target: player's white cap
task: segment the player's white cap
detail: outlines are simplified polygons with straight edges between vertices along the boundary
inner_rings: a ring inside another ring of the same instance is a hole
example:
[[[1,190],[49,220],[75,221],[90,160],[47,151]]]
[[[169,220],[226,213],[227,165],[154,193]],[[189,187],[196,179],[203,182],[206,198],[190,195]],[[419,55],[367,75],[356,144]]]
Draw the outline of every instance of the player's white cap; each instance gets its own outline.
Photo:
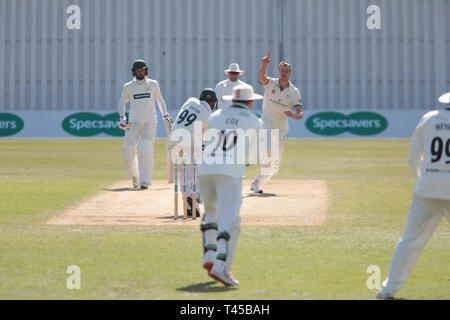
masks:
[[[228,74],[228,72],[236,72],[240,73],[241,76],[244,72],[244,71],[240,69],[239,64],[235,63],[232,63],[228,66],[230,67],[226,70],[224,70],[225,74]]]
[[[263,99],[263,96],[254,93],[252,85],[242,84],[234,87],[232,93],[234,94],[230,95],[227,95],[223,96],[222,100],[228,100],[228,101],[232,100],[247,101]]]
[[[446,93],[439,97],[439,102],[445,104],[450,104],[450,92],[449,92],[447,93]]]

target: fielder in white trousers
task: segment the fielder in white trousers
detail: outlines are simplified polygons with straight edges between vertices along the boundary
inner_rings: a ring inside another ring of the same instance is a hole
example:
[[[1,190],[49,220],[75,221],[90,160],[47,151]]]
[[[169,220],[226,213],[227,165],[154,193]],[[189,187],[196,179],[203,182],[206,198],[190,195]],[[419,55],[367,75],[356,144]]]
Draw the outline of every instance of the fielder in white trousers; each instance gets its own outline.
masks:
[[[263,128],[267,130],[265,139],[260,139],[261,143],[267,147],[268,157],[271,161],[266,165],[261,164],[252,185],[252,190],[255,191],[261,190],[261,188],[268,184],[272,177],[278,172],[284,148],[286,138],[289,128],[287,121],[283,122],[274,120],[264,114],[261,118],[263,122]]]
[[[203,162],[199,167],[199,186],[204,204],[205,212],[202,219],[201,229],[203,238],[203,266],[208,272],[209,276],[227,286],[235,286],[240,284],[231,274],[231,268],[241,227],[240,209],[242,202],[242,179],[246,166],[257,152],[258,136],[262,123],[251,111],[254,99],[262,99],[262,96],[254,94],[251,85],[239,85],[234,87],[232,96],[223,96],[224,100],[232,100],[232,105],[214,112],[209,119],[208,129],[205,134],[205,148],[203,152]],[[238,154],[244,156],[239,159]]]
[[[389,297],[394,297],[395,293],[403,287],[417,259],[444,216],[450,223],[450,200],[446,200],[425,198],[418,195],[414,195],[409,208],[409,213],[405,229],[398,243],[393,255],[388,277],[383,283],[382,291],[389,293]]]
[[[409,156],[409,163],[417,183],[416,183],[405,229],[395,249],[387,278],[383,283],[381,289],[377,294],[377,298],[384,299],[394,299],[394,295],[403,287],[409,276],[415,263],[424,247],[444,216],[450,223],[450,154],[443,148],[445,145],[450,146],[450,108],[442,110],[429,112],[423,116],[416,128],[411,141]],[[446,102],[450,107],[450,93],[448,93]]]
[[[202,224],[204,235],[203,243],[205,248],[214,250],[206,250],[203,259],[203,265],[216,259],[216,250],[218,254],[218,258],[224,260],[223,267],[224,274],[230,274],[238,237],[241,229],[241,219],[239,214],[242,201],[242,180],[230,176],[222,175],[205,175],[199,177],[200,192],[205,200],[205,211]],[[225,236],[218,237],[219,234]]]

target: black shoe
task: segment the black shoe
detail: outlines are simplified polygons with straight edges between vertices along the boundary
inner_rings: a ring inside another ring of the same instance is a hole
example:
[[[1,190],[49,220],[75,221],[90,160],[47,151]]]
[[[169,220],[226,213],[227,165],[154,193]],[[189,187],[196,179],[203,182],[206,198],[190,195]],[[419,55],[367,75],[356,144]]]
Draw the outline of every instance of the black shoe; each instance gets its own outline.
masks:
[[[143,189],[148,189],[148,184],[146,182],[142,182],[140,188]]]
[[[250,190],[257,194],[262,194],[263,192],[263,190],[261,189],[257,189],[260,187],[254,186],[252,185],[250,189],[252,189]]]
[[[192,217],[192,204],[193,202],[192,197],[187,197],[188,208],[187,209],[187,215],[188,217]],[[199,209],[199,204],[197,200],[196,211],[196,217],[200,217],[200,213],[198,207]]]

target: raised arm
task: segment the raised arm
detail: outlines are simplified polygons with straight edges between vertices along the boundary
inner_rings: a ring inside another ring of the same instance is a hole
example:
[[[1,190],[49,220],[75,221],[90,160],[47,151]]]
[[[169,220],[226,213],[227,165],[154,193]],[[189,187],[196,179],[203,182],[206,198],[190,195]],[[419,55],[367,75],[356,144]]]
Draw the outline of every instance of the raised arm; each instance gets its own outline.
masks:
[[[265,56],[262,60],[262,64],[260,68],[258,76],[259,78],[260,83],[264,86],[267,84],[269,80],[268,79],[265,73],[266,73],[266,67],[270,62],[270,51],[269,51],[267,56]]]

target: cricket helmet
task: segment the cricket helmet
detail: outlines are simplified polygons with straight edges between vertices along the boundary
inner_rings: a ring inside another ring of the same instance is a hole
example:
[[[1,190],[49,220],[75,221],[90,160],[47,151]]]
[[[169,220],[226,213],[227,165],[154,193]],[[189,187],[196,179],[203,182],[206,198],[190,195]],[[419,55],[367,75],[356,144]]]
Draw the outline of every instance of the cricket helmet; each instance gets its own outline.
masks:
[[[134,77],[137,69],[145,69],[146,71],[146,76],[148,73],[148,67],[145,61],[143,60],[136,60],[133,64],[132,69],[132,73]]]
[[[206,88],[202,90],[200,94],[199,100],[212,101],[213,101],[217,100],[217,98],[215,90],[211,88]]]

